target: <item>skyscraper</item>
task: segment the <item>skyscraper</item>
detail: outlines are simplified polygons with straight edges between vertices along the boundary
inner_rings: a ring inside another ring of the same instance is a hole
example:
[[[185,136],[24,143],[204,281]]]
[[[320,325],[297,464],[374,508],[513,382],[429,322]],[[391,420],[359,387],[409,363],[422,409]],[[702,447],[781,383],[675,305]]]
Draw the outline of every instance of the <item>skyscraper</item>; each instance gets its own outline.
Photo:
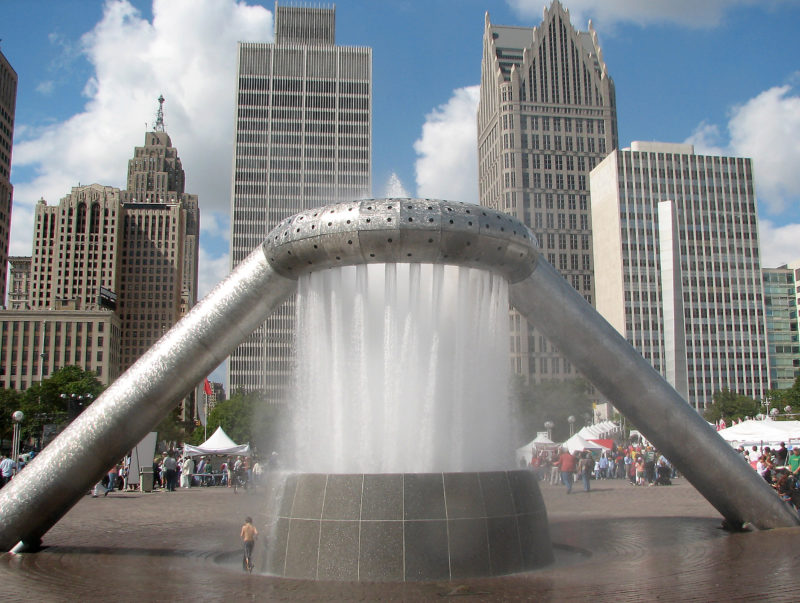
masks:
[[[800,330],[798,326],[797,304],[800,288],[800,261],[789,265],[785,264],[776,268],[763,269],[764,296],[767,331],[770,374],[770,389],[787,389],[792,387],[796,379],[800,374]]]
[[[591,172],[593,230],[597,309],[697,409],[703,411],[722,388],[762,400],[769,386],[766,328],[757,223],[757,210],[751,159],[696,155],[692,145],[633,142],[630,149],[616,150]]]
[[[300,6],[276,6],[274,44],[240,43],[238,50],[238,77],[231,221],[231,262],[234,267],[249,254],[281,220],[297,212],[341,200],[361,198],[371,193],[371,129],[372,119],[371,48],[335,46],[335,9]],[[230,358],[227,389],[231,394],[238,389],[264,392],[269,401],[282,401],[293,371],[294,303],[287,302],[261,327],[234,351]]]
[[[12,209],[13,191],[10,178],[17,84],[17,74],[11,66],[4,55],[0,51],[0,300],[5,301],[7,265],[9,246],[11,213]]]
[[[544,11],[542,25],[532,28],[492,25],[487,13],[485,23],[478,123],[479,194],[481,204],[512,214],[530,227],[537,237],[543,254],[590,303],[594,303],[594,290],[589,185],[589,171],[617,145],[617,125],[614,84],[608,74],[596,34],[589,24],[589,32],[580,32],[571,25],[568,11],[556,0]],[[512,312],[511,357],[513,370],[528,380],[561,379],[578,376],[569,362],[517,313]]]
[[[197,295],[199,214],[197,196],[184,192],[185,175],[178,154],[164,128],[161,97],[154,131],[146,132],[144,146],[136,148],[128,166],[127,190],[96,184],[75,187],[55,205],[49,206],[43,198],[36,206],[32,258],[15,258],[13,304],[17,310],[40,314],[41,330],[37,322],[35,341],[24,350],[33,358],[14,371],[21,376],[14,381],[22,386],[31,382],[30,374],[46,377],[66,362],[80,365],[91,371],[103,366],[101,378],[112,378],[129,367],[195,304]],[[102,328],[96,350],[81,344],[81,333],[96,333]],[[82,313],[97,326],[80,325]],[[26,280],[22,272],[29,263],[31,275]],[[6,360],[10,371],[14,358]],[[112,350],[101,347],[114,342]]]

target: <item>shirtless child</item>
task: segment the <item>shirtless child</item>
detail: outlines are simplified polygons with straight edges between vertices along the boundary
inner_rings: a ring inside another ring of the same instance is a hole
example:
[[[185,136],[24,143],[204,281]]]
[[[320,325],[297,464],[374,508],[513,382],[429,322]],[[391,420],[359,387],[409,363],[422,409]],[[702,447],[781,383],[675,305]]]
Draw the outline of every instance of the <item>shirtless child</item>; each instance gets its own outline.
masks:
[[[251,557],[255,541],[258,535],[258,531],[252,523],[252,518],[247,516],[241,530],[241,538],[244,544],[243,568],[245,571],[252,572],[253,566]]]

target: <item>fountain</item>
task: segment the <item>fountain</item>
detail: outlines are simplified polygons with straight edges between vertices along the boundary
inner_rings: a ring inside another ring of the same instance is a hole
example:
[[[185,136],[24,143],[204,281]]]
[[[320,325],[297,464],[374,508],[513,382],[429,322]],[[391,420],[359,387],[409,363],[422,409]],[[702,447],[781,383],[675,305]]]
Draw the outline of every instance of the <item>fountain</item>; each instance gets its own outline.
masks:
[[[37,547],[42,537],[83,495],[109,465],[133,447],[190,389],[210,372],[307,278],[318,272],[355,265],[355,280],[367,264],[404,264],[455,267],[489,273],[489,282],[505,279],[510,303],[557,345],[564,355],[652,441],[732,526],[748,522],[760,528],[798,526],[798,518],[681,397],[538,253],[535,241],[525,225],[502,213],[474,205],[428,200],[390,199],[344,203],[303,212],[281,223],[255,251],[90,406],[14,480],[0,491],[0,548]],[[316,467],[287,481],[277,513],[279,543],[269,569],[279,574],[310,578],[410,580],[499,574],[538,566],[552,558],[546,520],[537,485],[530,473],[453,465],[437,461],[429,469],[422,465],[385,465],[391,473],[372,473],[369,465],[349,473],[333,473],[337,465]],[[340,391],[363,391],[369,375],[361,375],[359,383],[339,383]]]

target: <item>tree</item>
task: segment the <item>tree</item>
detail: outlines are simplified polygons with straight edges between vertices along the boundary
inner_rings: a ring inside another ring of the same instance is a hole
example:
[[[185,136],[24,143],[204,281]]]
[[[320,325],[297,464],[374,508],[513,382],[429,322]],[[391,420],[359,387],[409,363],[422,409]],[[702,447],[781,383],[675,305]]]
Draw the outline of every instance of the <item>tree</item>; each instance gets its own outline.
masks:
[[[511,383],[511,395],[515,399],[517,410],[518,440],[522,445],[533,438],[538,431],[543,431],[545,421],[551,421],[555,424],[552,433],[554,441],[562,441],[568,439],[570,429],[567,419],[570,415],[576,417],[576,428],[584,424],[587,413],[591,417],[593,409],[587,394],[587,383],[581,379],[562,381],[548,380],[537,383],[526,384],[516,375]]]
[[[102,392],[104,387],[93,372],[84,370],[77,366],[66,366],[56,371],[48,378],[39,383],[34,384],[21,393],[19,399],[20,408],[26,416],[22,424],[23,439],[32,438],[41,445],[44,425],[51,424],[56,425],[59,429],[72,420],[94,401]]]
[[[749,397],[731,391],[727,388],[724,388],[713,395],[713,403],[704,411],[704,416],[707,421],[714,423],[723,418],[728,421],[753,417],[759,413],[761,407],[760,403]]]
[[[10,452],[13,433],[13,428],[12,413],[22,408],[22,396],[19,391],[11,389],[0,389],[0,448],[6,453]]]
[[[800,376],[798,376],[791,388],[779,390],[770,390],[767,395],[767,399],[769,403],[769,408],[777,408],[780,413],[784,413],[787,406],[791,407],[792,412],[800,412]]]
[[[246,394],[238,390],[229,400],[218,402],[209,414],[207,421],[207,431],[211,435],[220,425],[228,436],[238,443],[250,443],[252,447],[265,452],[278,448],[282,424],[288,415],[286,405],[266,403],[261,395],[256,392]],[[202,443],[206,430],[202,427],[196,428],[187,441],[196,445]]]

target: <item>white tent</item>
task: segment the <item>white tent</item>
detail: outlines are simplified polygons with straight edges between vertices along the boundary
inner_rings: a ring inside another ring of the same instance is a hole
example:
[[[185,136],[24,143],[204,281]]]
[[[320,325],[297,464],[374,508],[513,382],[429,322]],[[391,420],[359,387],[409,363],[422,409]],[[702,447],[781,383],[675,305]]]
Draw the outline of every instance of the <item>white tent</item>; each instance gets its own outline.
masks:
[[[742,422],[717,432],[726,441],[740,445],[759,444],[774,446],[782,442],[800,441],[800,421],[774,421],[769,419],[763,420],[751,420],[742,421]]]
[[[516,450],[516,459],[525,459],[526,464],[530,464],[534,449],[538,451],[544,449],[555,449],[557,446],[552,440],[548,438],[545,432],[540,432],[534,440]]]
[[[611,439],[619,430],[619,426],[612,421],[605,421],[583,427],[578,433],[582,437],[587,440],[592,439]]]
[[[571,453],[584,450],[597,451],[607,450],[608,449],[597,443],[588,441],[580,435],[576,433],[562,445]]]
[[[238,445],[232,441],[220,426],[204,443],[199,446],[185,445],[184,450],[185,454],[189,456],[208,455],[250,456],[250,450],[249,444]]]

